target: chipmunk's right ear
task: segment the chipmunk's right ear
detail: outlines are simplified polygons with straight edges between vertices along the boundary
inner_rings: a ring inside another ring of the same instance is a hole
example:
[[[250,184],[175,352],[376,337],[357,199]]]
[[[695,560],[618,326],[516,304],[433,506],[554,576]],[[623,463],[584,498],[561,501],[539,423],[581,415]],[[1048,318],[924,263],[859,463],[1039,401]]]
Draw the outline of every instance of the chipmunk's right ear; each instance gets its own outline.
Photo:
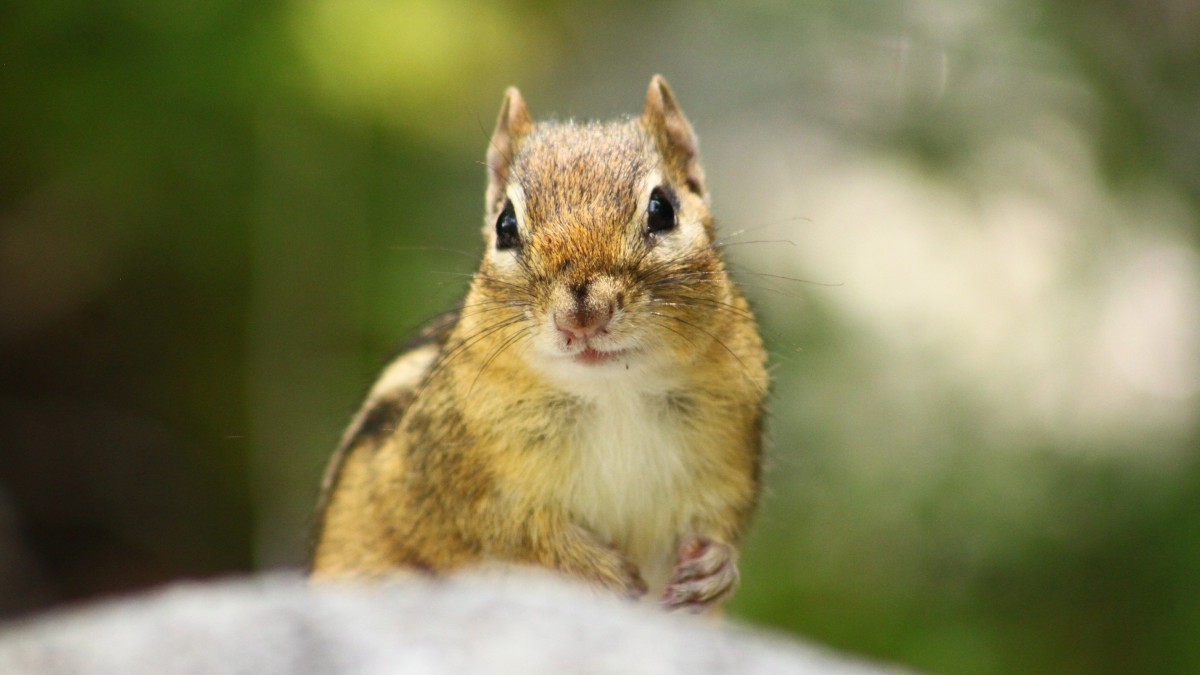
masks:
[[[689,190],[701,197],[706,197],[704,173],[699,161],[698,145],[694,131],[678,104],[672,91],[663,77],[657,74],[652,77],[643,108],[642,123],[654,138],[660,151],[670,167],[685,183]]]
[[[488,175],[487,208],[498,210],[504,198],[505,188],[518,142],[532,129],[533,122],[523,98],[517,88],[509,87],[506,91],[494,132],[490,140],[487,155]]]

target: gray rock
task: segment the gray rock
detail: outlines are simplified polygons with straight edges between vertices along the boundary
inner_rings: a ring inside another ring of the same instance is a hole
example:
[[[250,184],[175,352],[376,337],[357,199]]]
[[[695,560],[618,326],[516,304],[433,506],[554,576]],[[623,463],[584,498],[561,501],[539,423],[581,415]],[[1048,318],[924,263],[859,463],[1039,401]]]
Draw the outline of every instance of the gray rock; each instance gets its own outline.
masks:
[[[673,673],[867,673],[896,672],[782,638],[767,636],[706,618],[664,613],[654,608],[598,597],[593,592],[544,575],[464,576],[446,581],[409,580],[377,585],[309,585],[297,575],[281,574],[214,582],[180,584],[143,595],[52,613],[0,629],[0,673],[194,674],[393,673],[441,675],[463,673],[644,673],[649,675]]]

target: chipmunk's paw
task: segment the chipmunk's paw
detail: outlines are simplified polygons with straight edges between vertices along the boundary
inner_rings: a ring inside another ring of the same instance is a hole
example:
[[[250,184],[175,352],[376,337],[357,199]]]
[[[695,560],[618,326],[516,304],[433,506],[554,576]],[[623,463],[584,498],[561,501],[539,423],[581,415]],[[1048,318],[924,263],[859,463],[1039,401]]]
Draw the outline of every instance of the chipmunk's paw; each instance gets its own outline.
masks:
[[[615,555],[610,565],[606,565],[602,573],[598,578],[599,584],[611,592],[628,599],[635,600],[645,595],[648,589],[647,584],[642,578],[637,566],[622,556]]]
[[[737,586],[739,575],[736,564],[736,551],[731,545],[699,537],[689,537],[681,543],[678,550],[678,562],[673,570],[671,578],[663,592],[661,602],[668,610],[682,609],[695,613],[706,611],[728,598]]]

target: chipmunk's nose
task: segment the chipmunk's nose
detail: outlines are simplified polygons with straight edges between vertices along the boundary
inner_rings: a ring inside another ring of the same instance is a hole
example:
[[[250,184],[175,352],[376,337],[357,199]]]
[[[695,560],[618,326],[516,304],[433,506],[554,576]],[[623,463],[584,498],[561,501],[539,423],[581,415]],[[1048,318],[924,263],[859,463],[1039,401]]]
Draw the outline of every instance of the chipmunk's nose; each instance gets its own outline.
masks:
[[[606,308],[599,311],[577,304],[573,309],[565,311],[557,311],[554,315],[555,326],[559,332],[563,334],[569,346],[575,341],[586,340],[600,334],[605,333],[613,314],[613,308],[611,304]]]
[[[568,345],[578,340],[586,340],[605,332],[614,312],[614,303],[595,297],[596,293],[589,293],[589,283],[581,283],[569,286],[571,301],[555,311],[553,317],[556,329],[566,338]]]

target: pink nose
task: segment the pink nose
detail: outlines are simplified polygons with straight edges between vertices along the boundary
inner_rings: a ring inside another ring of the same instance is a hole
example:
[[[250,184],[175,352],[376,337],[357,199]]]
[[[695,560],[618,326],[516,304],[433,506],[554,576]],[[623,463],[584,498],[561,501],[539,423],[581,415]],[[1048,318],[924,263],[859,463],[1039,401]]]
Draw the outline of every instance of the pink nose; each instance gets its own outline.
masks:
[[[612,309],[610,306],[607,310],[599,312],[555,312],[554,321],[556,327],[564,336],[569,344],[576,340],[586,340],[604,332],[612,316]]]

